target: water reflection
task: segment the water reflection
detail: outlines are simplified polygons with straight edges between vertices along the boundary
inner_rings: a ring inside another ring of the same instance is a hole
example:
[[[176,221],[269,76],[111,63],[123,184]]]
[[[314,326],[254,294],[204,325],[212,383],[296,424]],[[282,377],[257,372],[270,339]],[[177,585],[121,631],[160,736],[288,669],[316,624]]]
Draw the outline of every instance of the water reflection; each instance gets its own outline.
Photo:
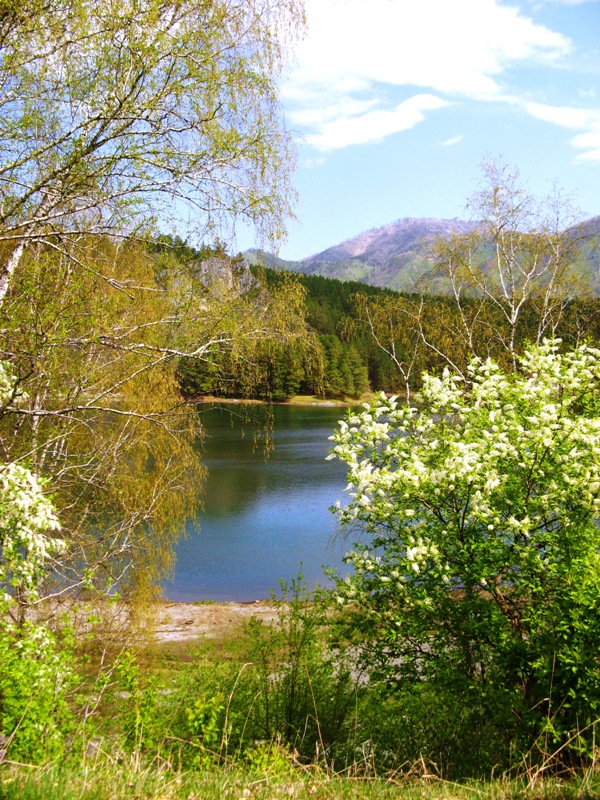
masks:
[[[343,413],[339,408],[278,406],[273,409],[274,450],[266,460],[261,444],[256,445],[251,428],[231,414],[228,407],[217,407],[202,414],[207,433],[202,446],[208,474],[204,495],[204,511],[188,528],[188,539],[180,543],[177,550],[177,564],[174,580],[164,584],[169,600],[252,600],[268,597],[270,588],[278,588],[280,578],[289,579],[297,574],[302,561],[304,575],[311,586],[315,581],[325,583],[321,565],[339,566],[349,543],[336,536],[337,524],[328,507],[341,497],[346,483],[345,468],[341,463],[324,460],[332,443],[328,439]],[[264,414],[264,408],[254,413]]]

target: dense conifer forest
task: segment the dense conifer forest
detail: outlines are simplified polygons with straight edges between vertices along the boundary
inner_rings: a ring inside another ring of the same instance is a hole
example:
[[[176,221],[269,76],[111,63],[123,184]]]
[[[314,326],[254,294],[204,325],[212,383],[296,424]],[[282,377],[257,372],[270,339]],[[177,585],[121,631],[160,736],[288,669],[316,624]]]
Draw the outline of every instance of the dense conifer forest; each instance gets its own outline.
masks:
[[[358,282],[252,266],[250,270],[256,282],[269,292],[293,282],[302,288],[305,320],[315,337],[312,341],[271,343],[253,357],[253,381],[246,363],[223,351],[208,364],[188,359],[180,362],[179,379],[184,395],[255,399],[279,402],[301,395],[312,395],[328,399],[356,399],[368,392],[404,393],[405,385],[399,364],[410,368],[412,385],[419,388],[421,372],[444,367],[446,359],[440,352],[451,341],[453,358],[464,363],[470,354],[460,334],[461,313],[450,295],[404,294]],[[600,333],[600,298],[589,296],[570,299],[565,302],[554,329],[554,335],[572,344],[587,340],[596,341]],[[487,324],[487,330],[480,331],[479,355],[502,356],[501,340],[508,327],[491,302],[468,296],[463,302],[470,316],[478,315],[480,325]],[[534,300],[524,303],[514,346],[520,351],[529,342],[535,341],[539,316],[536,304]],[[188,263],[200,264],[216,252],[211,247],[199,252],[171,241],[170,245],[181,260],[186,252]],[[244,264],[242,255],[230,260],[222,251],[221,256],[239,266]]]

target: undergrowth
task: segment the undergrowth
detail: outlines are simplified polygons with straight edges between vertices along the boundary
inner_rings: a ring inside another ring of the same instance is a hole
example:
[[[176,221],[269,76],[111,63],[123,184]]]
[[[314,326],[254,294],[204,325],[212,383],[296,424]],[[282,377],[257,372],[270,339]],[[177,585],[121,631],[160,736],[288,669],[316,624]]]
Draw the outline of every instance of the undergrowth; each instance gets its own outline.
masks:
[[[229,641],[226,650],[197,648],[183,659],[159,657],[153,648],[128,650],[86,663],[69,638],[36,660],[13,659],[4,662],[0,714],[10,709],[13,730],[0,736],[0,798],[8,800],[78,800],[134,798],[157,800],[205,798],[337,798],[438,797],[443,798],[600,797],[596,753],[577,754],[576,740],[569,752],[552,752],[544,738],[517,747],[510,730],[497,723],[489,708],[422,681],[408,691],[371,680],[360,670],[357,647],[344,646],[334,635],[331,604],[326,594],[309,594],[301,577],[284,588],[276,623],[249,622],[235,645]],[[12,680],[19,691],[7,692]],[[67,661],[69,681],[62,680]]]
[[[314,798],[337,800],[372,800],[432,798],[439,800],[569,800],[600,797],[600,781],[596,775],[583,775],[568,781],[546,779],[532,785],[525,779],[500,779],[459,783],[444,780],[429,774],[418,776],[408,769],[404,772],[360,778],[326,773],[317,769],[298,768],[283,774],[244,769],[239,766],[223,767],[206,771],[173,772],[158,760],[141,769],[137,763],[125,762],[118,764],[103,758],[79,763],[54,764],[38,769],[5,764],[0,771],[0,800],[139,800],[220,800],[225,797],[240,800],[297,800]]]

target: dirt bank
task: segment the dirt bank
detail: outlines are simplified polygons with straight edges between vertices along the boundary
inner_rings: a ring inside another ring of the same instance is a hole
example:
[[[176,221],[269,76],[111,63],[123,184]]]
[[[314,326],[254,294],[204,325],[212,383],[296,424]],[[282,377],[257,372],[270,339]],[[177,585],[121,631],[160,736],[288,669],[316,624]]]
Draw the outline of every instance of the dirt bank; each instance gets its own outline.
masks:
[[[153,625],[157,642],[195,641],[205,638],[220,638],[231,633],[253,617],[265,622],[273,621],[277,615],[276,607],[266,600],[246,603],[164,603],[159,606]]]

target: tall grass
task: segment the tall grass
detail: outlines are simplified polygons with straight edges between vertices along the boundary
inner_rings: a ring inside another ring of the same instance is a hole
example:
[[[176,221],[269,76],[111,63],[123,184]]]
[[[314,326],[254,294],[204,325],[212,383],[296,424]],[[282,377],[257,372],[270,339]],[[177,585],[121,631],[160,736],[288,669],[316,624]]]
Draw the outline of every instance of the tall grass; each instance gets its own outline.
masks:
[[[414,800],[425,798],[444,800],[565,800],[600,797],[600,779],[595,775],[584,776],[570,781],[544,780],[532,786],[524,779],[479,781],[457,784],[431,775],[415,777],[409,769],[406,773],[360,778],[327,774],[319,770],[303,768],[285,775],[244,770],[239,767],[222,767],[203,772],[173,772],[157,762],[148,764],[141,770],[136,763],[124,762],[115,765],[111,760],[101,759],[87,762],[48,765],[43,768],[27,768],[17,765],[4,764],[0,769],[0,800],[220,800],[227,798],[246,800],[298,800],[303,799],[364,800]]]
[[[513,749],[510,735],[484,714],[486,710],[423,683],[409,693],[366,681],[353,662],[353,649],[336,646],[331,636],[330,613],[326,597],[309,595],[301,579],[284,588],[276,624],[249,623],[236,646],[224,652],[199,649],[185,661],[150,658],[151,650],[125,651],[112,660],[104,658],[68,698],[73,714],[63,737],[62,751],[39,758],[37,766],[27,762],[6,736],[0,738],[0,800],[115,800],[135,798],[150,800],[233,798],[491,798],[600,797],[600,779],[595,756],[560,774],[560,755],[544,751],[544,742],[533,743],[527,755]],[[22,722],[34,728],[36,702],[27,701]],[[40,744],[45,733],[39,728]]]

